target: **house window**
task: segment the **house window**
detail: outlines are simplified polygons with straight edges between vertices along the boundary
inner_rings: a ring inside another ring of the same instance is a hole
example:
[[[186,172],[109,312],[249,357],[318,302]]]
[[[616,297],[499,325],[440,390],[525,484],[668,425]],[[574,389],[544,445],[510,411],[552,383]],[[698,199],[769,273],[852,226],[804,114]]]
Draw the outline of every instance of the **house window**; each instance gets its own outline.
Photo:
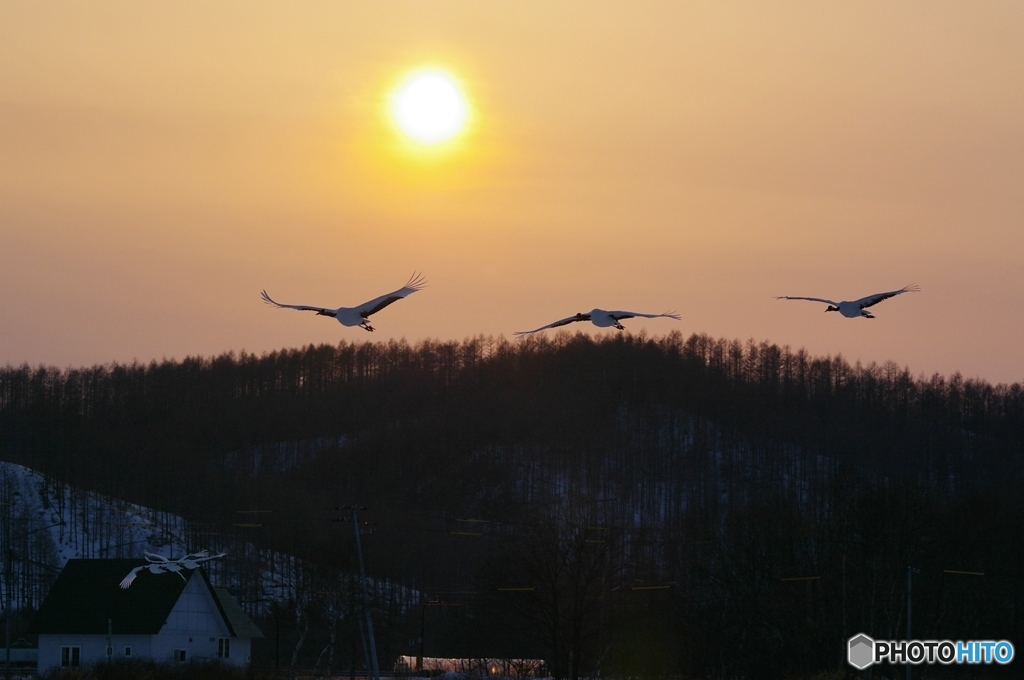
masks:
[[[113,655],[113,647],[108,645],[106,648],[106,656],[110,659]]]
[[[125,646],[124,651],[124,656],[127,657],[131,657],[132,655],[132,647],[130,646]]]
[[[61,667],[68,668],[75,668],[80,667],[80,646],[63,646],[61,649]]]
[[[182,663],[186,662],[186,649],[174,649],[172,654],[172,658],[175,662]]]
[[[223,659],[230,658],[230,638],[218,638],[218,657]]]

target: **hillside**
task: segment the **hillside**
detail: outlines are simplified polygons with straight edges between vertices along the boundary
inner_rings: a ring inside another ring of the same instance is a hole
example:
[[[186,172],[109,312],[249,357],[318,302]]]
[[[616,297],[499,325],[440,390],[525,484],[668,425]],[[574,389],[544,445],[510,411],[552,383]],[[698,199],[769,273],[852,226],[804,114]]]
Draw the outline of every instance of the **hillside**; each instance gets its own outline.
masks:
[[[357,635],[350,620],[353,543],[339,506],[361,504],[367,570],[393,593],[422,592],[439,606],[407,613],[408,597],[378,592],[381,658],[418,651],[409,643],[430,620],[435,654],[544,655],[559,674],[688,672],[705,674],[806,672],[835,667],[848,632],[896,635],[903,622],[906,566],[922,568],[914,592],[933,593],[914,610],[915,625],[949,638],[978,637],[979,625],[995,637],[1021,641],[1013,563],[1024,550],[1020,497],[1024,448],[1024,389],[949,376],[915,377],[894,364],[862,366],[773,345],[673,334],[659,339],[622,334],[599,340],[574,334],[516,342],[479,337],[459,343],[346,343],[274,352],[76,369],[9,367],[0,372],[0,455],[54,479],[178,516],[223,544],[248,543],[301,560],[333,586],[309,603],[318,613],[298,618],[293,600],[275,606],[344,660],[354,654],[338,639]],[[949,570],[985,572],[984,581],[951,578]]]

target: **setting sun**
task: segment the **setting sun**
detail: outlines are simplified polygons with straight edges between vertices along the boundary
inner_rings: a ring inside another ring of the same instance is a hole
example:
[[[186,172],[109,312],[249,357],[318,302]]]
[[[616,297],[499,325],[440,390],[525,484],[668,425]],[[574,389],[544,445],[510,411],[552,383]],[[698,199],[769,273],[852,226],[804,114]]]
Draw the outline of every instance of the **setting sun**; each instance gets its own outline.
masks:
[[[439,144],[450,140],[464,130],[469,117],[469,108],[465,97],[455,78],[444,71],[432,69],[415,71],[402,81],[392,96],[390,110],[394,121],[400,131],[413,141],[426,145]]]

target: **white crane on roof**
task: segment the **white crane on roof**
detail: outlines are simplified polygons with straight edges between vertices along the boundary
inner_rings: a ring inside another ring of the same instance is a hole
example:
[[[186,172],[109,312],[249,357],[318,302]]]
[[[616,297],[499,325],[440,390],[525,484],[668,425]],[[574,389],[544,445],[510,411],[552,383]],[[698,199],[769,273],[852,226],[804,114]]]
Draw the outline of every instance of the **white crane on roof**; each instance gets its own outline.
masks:
[[[660,314],[652,314],[624,311],[608,311],[600,309],[594,309],[587,313],[580,313],[529,331],[520,331],[514,332],[514,336],[522,336],[535,333],[546,329],[560,327],[574,322],[589,321],[596,326],[604,328],[613,327],[619,330],[625,330],[619,321],[635,317],[650,318],[657,318],[664,317],[679,320],[680,316],[673,312],[667,312]]]
[[[176,562],[186,569],[196,569],[201,564],[208,561],[226,556],[227,553],[222,552],[211,556],[208,551],[204,550],[196,553],[191,553],[179,558]]]
[[[204,550],[196,553],[189,553],[180,558],[174,560],[155,553],[145,552],[144,556],[148,564],[143,565],[133,568],[125,578],[119,584],[122,589],[128,589],[141,571],[148,570],[153,574],[168,573],[176,573],[185,581],[184,575],[180,573],[183,568],[193,570],[205,562],[227,556],[223,552],[211,556],[208,551]]]
[[[402,288],[369,301],[355,307],[348,307],[330,308],[314,306],[281,304],[273,300],[265,290],[260,293],[264,302],[280,308],[293,309],[303,311],[314,311],[318,315],[333,317],[344,326],[351,327],[357,326],[371,332],[375,330],[370,324],[369,317],[396,301],[402,299],[426,286],[426,282],[420,274],[414,273],[407,283]]]
[[[913,284],[897,290],[871,295],[852,301],[844,301],[838,302],[822,298],[794,296],[780,296],[775,299],[798,300],[806,300],[827,303],[826,312],[837,311],[846,318],[855,318],[859,317],[870,318],[876,318],[866,309],[882,301],[907,292],[920,292],[919,286]]]
[[[139,572],[148,569],[152,574],[169,573],[169,570],[165,569],[164,565],[157,563],[152,563],[147,565],[143,565],[133,568],[125,578],[119,584],[122,589],[126,589],[129,588],[136,578]]]

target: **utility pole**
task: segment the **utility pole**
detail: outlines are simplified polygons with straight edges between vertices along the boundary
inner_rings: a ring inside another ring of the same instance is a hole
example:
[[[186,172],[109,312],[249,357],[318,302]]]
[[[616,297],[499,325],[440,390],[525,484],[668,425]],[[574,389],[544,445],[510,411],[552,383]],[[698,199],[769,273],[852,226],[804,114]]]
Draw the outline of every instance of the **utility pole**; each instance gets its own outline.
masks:
[[[380,680],[380,676],[376,651],[366,578],[363,558],[357,512],[361,509],[366,510],[365,506],[349,505],[343,508],[351,511],[358,560],[360,580],[363,598],[363,606],[368,636],[369,658],[373,680]]]
[[[423,671],[424,645],[425,621],[425,615],[427,604],[423,603],[421,611],[421,626],[419,644],[419,653],[416,665],[416,671]]]

